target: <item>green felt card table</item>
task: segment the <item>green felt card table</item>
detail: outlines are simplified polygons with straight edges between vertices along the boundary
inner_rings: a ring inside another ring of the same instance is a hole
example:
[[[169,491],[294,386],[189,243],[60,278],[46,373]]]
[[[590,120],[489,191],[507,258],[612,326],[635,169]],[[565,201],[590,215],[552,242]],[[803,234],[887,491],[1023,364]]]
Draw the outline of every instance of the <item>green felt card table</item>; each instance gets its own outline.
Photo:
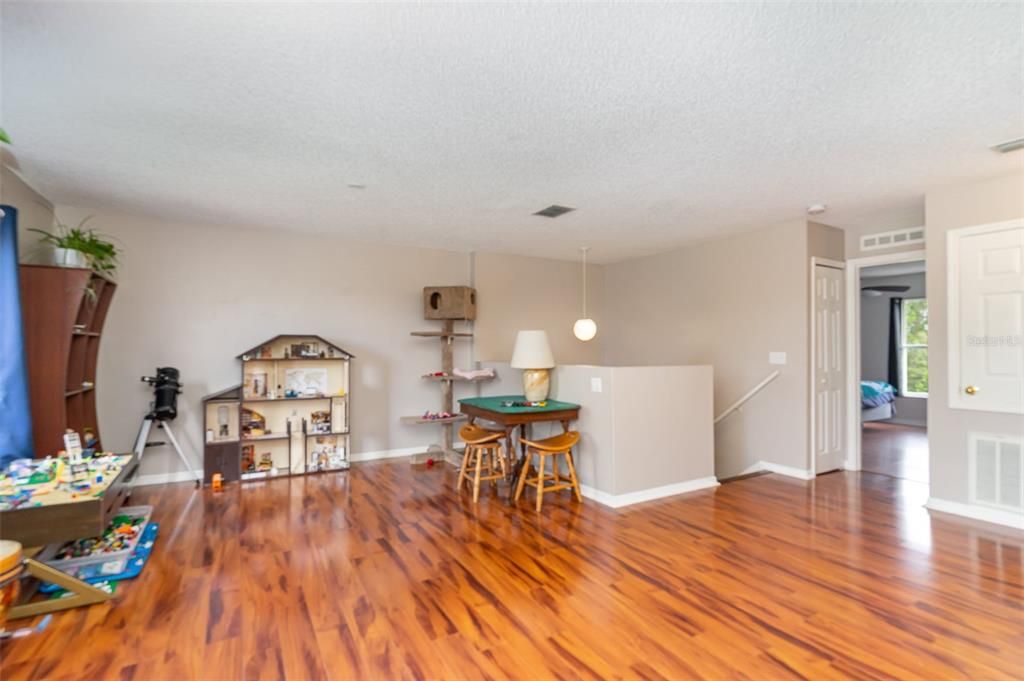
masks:
[[[526,439],[530,437],[529,429],[531,424],[539,422],[560,422],[564,432],[568,432],[570,422],[578,418],[580,405],[572,403],[549,399],[544,406],[527,407],[523,406],[503,406],[505,402],[525,402],[526,398],[521,395],[468,398],[459,400],[461,413],[467,415],[471,424],[479,418],[500,425],[505,432],[507,452],[514,452],[512,435],[516,428],[520,428],[519,439]],[[525,458],[525,445],[521,445],[519,465],[512,467],[516,473]]]

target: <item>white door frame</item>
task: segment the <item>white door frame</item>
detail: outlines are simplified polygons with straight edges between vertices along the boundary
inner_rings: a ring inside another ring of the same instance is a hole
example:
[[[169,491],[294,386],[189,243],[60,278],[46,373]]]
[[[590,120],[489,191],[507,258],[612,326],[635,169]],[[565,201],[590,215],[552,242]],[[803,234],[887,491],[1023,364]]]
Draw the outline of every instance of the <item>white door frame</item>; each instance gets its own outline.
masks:
[[[861,470],[862,465],[861,446],[861,405],[860,386],[861,366],[860,327],[861,319],[860,282],[861,270],[867,267],[889,264],[921,261],[926,259],[926,251],[921,249],[846,260],[846,341],[847,441],[845,470]]]
[[[810,265],[809,312],[810,342],[808,349],[809,365],[809,447],[808,451],[810,460],[808,470],[812,480],[816,475],[816,457],[815,453],[816,431],[816,401],[814,395],[817,379],[814,352],[816,339],[815,320],[815,310],[816,298],[814,294],[816,267],[821,266],[844,270],[848,263],[812,255]],[[849,451],[847,447],[846,456],[849,459]],[[848,343],[848,338],[844,338],[844,342]],[[849,352],[848,346],[844,351]]]

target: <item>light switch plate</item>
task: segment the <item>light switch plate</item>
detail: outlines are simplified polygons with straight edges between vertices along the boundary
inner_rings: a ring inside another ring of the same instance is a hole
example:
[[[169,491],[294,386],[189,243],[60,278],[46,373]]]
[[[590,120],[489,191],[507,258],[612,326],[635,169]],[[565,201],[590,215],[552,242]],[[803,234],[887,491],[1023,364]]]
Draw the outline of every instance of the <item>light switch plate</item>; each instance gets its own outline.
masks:
[[[599,377],[591,377],[591,388],[592,392],[598,393],[602,392],[602,379]]]
[[[785,365],[787,362],[787,353],[775,351],[769,353],[769,364],[776,365]]]

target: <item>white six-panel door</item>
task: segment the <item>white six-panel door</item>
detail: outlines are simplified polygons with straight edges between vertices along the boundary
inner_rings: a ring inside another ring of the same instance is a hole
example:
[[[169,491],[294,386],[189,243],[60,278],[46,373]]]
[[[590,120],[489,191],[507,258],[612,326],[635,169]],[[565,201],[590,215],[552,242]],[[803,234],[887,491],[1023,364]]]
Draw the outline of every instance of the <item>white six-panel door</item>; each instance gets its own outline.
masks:
[[[949,391],[950,407],[998,412],[1024,413],[1024,219],[1009,222],[950,230],[948,237],[949,288],[948,293]]]
[[[812,400],[813,436],[812,441],[816,475],[841,468],[845,458],[845,390],[844,278],[843,270],[823,265],[815,265],[813,280],[813,381]]]

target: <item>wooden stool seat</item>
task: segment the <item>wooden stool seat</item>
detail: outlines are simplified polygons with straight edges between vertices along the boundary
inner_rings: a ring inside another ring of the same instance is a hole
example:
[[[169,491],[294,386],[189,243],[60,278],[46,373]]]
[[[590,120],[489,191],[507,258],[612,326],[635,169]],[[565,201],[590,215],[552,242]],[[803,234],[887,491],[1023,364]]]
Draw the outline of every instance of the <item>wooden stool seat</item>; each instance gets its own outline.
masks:
[[[496,482],[507,477],[508,465],[503,445],[505,435],[504,431],[495,431],[484,429],[472,424],[467,424],[460,429],[460,438],[466,443],[465,452],[459,474],[456,490],[461,491],[463,484],[472,478],[473,502],[478,502],[481,481],[489,481],[496,486]]]
[[[485,429],[473,424],[467,424],[460,429],[460,437],[466,444],[483,444],[496,441],[505,437],[504,431],[497,431]]]
[[[545,453],[561,453],[570,449],[576,445],[580,438],[580,433],[576,431],[569,431],[558,435],[540,440],[533,441],[524,439],[520,441],[529,447]]]
[[[520,474],[514,499],[518,501],[526,485],[529,484],[537,489],[536,510],[541,511],[543,495],[548,492],[572,489],[578,501],[583,502],[579,486],[571,449],[579,443],[580,433],[576,431],[570,431],[538,441],[520,440],[527,448],[527,457]],[[568,478],[563,478],[559,470],[559,456],[565,456],[568,474]],[[529,473],[534,455],[539,458],[536,477],[529,478]],[[552,461],[550,475],[546,471],[546,461],[550,457]],[[551,480],[554,484],[546,484]]]

